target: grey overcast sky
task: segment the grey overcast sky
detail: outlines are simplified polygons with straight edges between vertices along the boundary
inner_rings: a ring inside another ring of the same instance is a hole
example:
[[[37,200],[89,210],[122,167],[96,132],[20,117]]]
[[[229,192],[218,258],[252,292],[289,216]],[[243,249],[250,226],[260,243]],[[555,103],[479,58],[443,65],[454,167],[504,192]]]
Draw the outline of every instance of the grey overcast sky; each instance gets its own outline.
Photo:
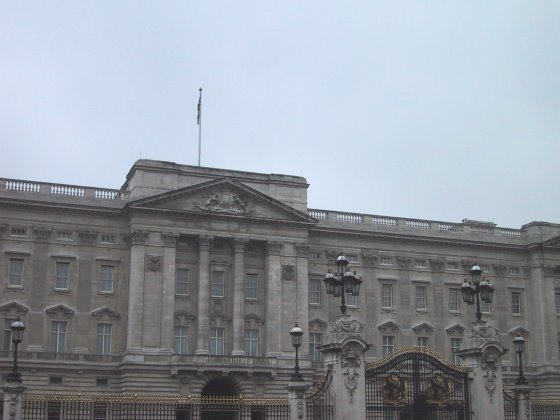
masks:
[[[456,222],[466,218],[492,221],[501,226],[517,228],[534,220],[560,223],[560,1],[358,1],[301,0],[253,1],[58,1],[3,1],[0,6],[0,177],[115,188],[120,188],[132,163],[140,158],[196,165],[198,153],[196,110],[199,86],[203,88],[203,127],[202,166],[305,176],[309,184],[308,207]]]

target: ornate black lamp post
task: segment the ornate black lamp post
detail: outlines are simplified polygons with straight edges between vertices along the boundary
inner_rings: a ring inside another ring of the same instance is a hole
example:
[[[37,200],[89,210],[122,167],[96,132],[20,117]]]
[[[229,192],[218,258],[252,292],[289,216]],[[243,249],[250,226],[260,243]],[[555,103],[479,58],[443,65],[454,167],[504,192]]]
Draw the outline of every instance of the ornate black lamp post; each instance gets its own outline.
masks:
[[[513,340],[514,346],[514,351],[516,352],[519,369],[519,374],[516,380],[516,385],[527,385],[527,381],[523,374],[523,354],[524,350],[525,340],[522,336],[518,334]]]
[[[330,268],[324,279],[327,294],[337,297],[341,297],[341,302],[340,309],[342,314],[346,313],[346,309],[345,294],[347,293],[355,296],[359,296],[360,286],[362,281],[355,271],[351,271],[348,267],[349,261],[341,252],[336,261],[337,269],[337,273],[332,273]]]
[[[298,349],[301,345],[302,341],[303,331],[296,322],[294,327],[291,329],[290,333],[292,341],[292,344],[295,349],[295,362],[294,373],[291,378],[291,382],[304,382],[302,375],[300,374]]]
[[[492,296],[495,289],[487,280],[482,278],[481,275],[483,271],[476,263],[471,269],[470,272],[472,280],[472,284],[465,281],[461,287],[461,291],[464,302],[472,305],[476,302],[476,315],[477,321],[481,321],[480,299],[481,300],[486,303],[492,303]]]
[[[17,363],[17,359],[18,347],[22,340],[25,327],[23,323],[18,316],[18,320],[12,322],[11,327],[11,331],[12,341],[14,345],[14,349],[13,356],[14,354],[13,367],[12,371],[7,377],[7,381],[13,383],[22,383],[21,375],[18,371]]]

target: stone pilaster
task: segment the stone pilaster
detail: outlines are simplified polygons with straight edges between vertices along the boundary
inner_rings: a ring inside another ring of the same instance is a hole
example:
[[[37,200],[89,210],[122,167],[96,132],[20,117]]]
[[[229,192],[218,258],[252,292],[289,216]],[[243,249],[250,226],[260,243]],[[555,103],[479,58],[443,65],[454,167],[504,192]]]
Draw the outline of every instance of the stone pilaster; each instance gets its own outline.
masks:
[[[308,281],[308,258],[310,251],[310,246],[303,244],[296,244],[295,247],[297,259],[296,266],[296,296],[297,302],[296,321],[307,329],[309,319],[308,318],[308,294],[309,288]],[[302,338],[301,354],[308,355],[308,348],[309,334],[304,334]]]
[[[296,420],[307,419],[307,409],[305,397],[305,393],[309,386],[309,385],[303,382],[290,382],[287,388],[288,392],[288,398],[290,413],[290,420]]]
[[[10,420],[19,420],[23,419],[22,415],[22,411],[23,395],[25,388],[21,383],[5,383],[3,389],[4,393],[3,398],[4,399],[3,406],[3,419]]]
[[[244,260],[245,246],[248,240],[235,238],[233,242],[234,254],[234,280],[233,303],[233,342],[232,355],[244,355],[244,294],[245,272]]]
[[[128,352],[140,351],[142,347],[143,319],[144,293],[144,272],[145,242],[149,233],[142,231],[132,231],[130,235],[130,275],[128,305],[127,349]]]
[[[281,329],[282,312],[281,301],[281,255],[283,248],[283,243],[275,241],[270,241],[267,248],[266,263],[266,276],[267,286],[266,291],[267,295],[266,318],[266,351],[265,355],[269,357],[277,356],[281,354],[281,346],[280,348],[282,330]]]
[[[177,240],[179,235],[175,233],[162,233],[162,237],[164,246],[163,253],[162,299],[161,330],[161,346],[160,351],[165,352],[172,352],[173,346],[174,309],[175,297],[176,248]]]
[[[498,333],[496,329],[483,321],[474,323],[472,329],[466,330],[466,336],[458,353],[463,358],[463,364],[469,368],[470,388],[470,398],[473,415],[471,420],[504,420],[504,408],[503,385],[501,363],[501,358],[505,351],[498,340]]]
[[[347,314],[339,314],[336,321],[329,324],[324,345],[318,348],[322,353],[325,366],[332,371],[332,381],[329,389],[331,402],[333,403],[335,419],[360,419],[365,418],[366,397],[365,370],[365,352],[372,347],[366,342],[362,335],[366,324]]]
[[[528,385],[514,385],[513,390],[514,394],[517,401],[516,409],[516,420],[532,420],[532,415],[530,399],[530,392],[532,391],[532,387]]]
[[[198,286],[198,290],[197,339],[197,346],[195,354],[202,355],[209,353],[208,345],[209,335],[209,292],[210,270],[209,266],[210,260],[210,251],[211,237],[207,236],[199,236],[199,256],[198,263],[199,267]]]

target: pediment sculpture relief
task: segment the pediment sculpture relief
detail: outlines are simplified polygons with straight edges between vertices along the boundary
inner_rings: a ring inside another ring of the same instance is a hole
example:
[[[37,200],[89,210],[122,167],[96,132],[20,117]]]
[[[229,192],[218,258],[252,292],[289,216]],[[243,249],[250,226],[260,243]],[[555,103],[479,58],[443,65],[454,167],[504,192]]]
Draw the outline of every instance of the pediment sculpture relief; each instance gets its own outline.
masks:
[[[252,212],[248,209],[248,205],[247,201],[232,193],[228,190],[223,190],[225,191],[211,193],[196,206],[203,210],[221,213],[234,214],[249,214]]]

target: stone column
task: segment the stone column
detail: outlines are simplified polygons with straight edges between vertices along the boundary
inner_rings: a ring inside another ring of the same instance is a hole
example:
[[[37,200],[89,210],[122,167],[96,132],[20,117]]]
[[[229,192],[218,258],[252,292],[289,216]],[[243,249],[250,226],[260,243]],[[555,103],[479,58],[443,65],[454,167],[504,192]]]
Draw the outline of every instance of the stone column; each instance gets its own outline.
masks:
[[[318,348],[322,353],[325,366],[332,371],[332,381],[329,389],[331,401],[334,407],[334,419],[362,419],[366,417],[365,352],[372,348],[362,336],[365,325],[349,314],[339,314],[335,322],[329,324],[324,345]]]
[[[463,363],[469,369],[471,409],[473,413],[472,420],[504,420],[504,408],[503,385],[501,366],[501,358],[505,351],[498,339],[498,332],[494,327],[487,325],[485,321],[473,323],[473,328],[466,331],[466,336],[458,353],[462,357]]]
[[[10,420],[22,420],[22,412],[23,394],[25,387],[20,383],[5,382],[3,389],[4,393],[3,412],[3,419]]]
[[[234,280],[233,303],[233,342],[232,355],[244,355],[244,293],[245,273],[244,258],[245,246],[247,242],[245,239],[240,239],[236,238],[233,242],[234,250]]]
[[[140,231],[132,231],[130,235],[130,277],[128,291],[128,316],[127,339],[127,352],[140,352],[142,348],[143,330],[144,284],[144,269],[145,247],[145,242],[148,236],[148,232]]]
[[[517,401],[516,412],[516,420],[532,420],[532,415],[530,399],[530,392],[532,391],[532,387],[528,385],[516,385],[512,388]]]
[[[283,248],[283,243],[275,241],[270,241],[267,248],[266,265],[266,276],[267,284],[266,293],[267,297],[266,314],[266,351],[265,356],[270,357],[278,356],[282,353],[280,348],[282,330],[281,327],[282,314],[281,301],[281,255]]]
[[[161,329],[160,352],[171,353],[173,350],[174,307],[175,299],[176,258],[176,248],[177,240],[179,235],[175,233],[162,233],[162,238],[164,246],[163,253],[162,297]]]
[[[305,392],[310,386],[304,382],[290,382],[287,388],[288,392],[288,398],[290,413],[290,420],[296,420],[307,419],[307,409],[305,397]]]
[[[308,328],[308,294],[309,288],[308,281],[308,266],[309,246],[302,244],[296,244],[295,247],[297,259],[296,266],[296,273],[297,277],[296,282],[296,297],[297,301],[296,305],[297,309],[296,318],[297,322],[306,329]],[[302,338],[301,353],[299,354],[308,355],[309,345],[308,347],[309,334],[304,334]]]
[[[199,267],[198,286],[198,290],[197,339],[197,347],[195,353],[197,355],[209,354],[208,344],[209,336],[209,306],[210,270],[209,266],[210,258],[210,249],[211,237],[207,236],[199,236],[199,256],[198,263]]]

